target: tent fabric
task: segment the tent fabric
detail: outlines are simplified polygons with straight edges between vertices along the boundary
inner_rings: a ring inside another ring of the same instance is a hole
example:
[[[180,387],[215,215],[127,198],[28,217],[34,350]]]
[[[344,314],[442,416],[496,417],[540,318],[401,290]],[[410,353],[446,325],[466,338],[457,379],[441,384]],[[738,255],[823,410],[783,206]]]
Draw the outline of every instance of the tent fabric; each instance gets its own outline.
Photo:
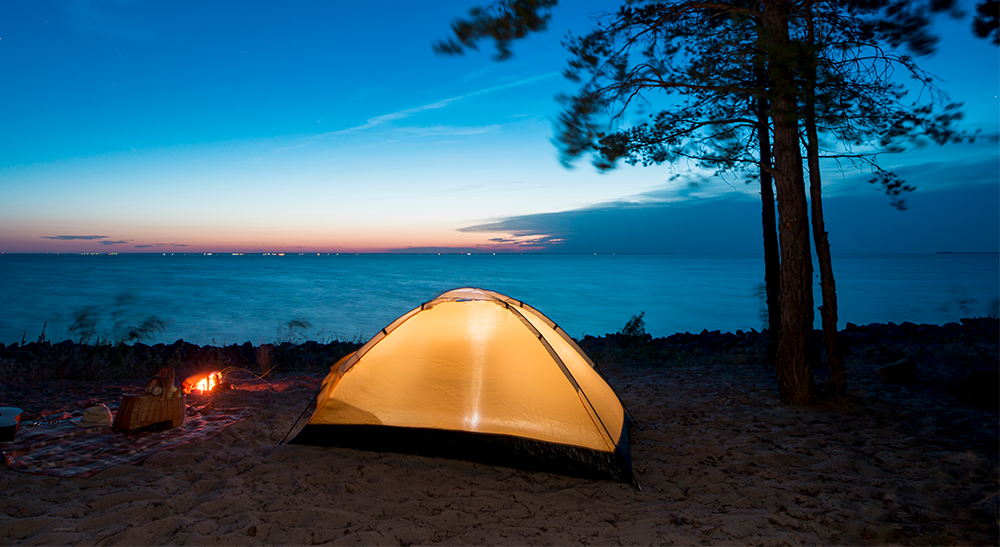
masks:
[[[292,443],[393,451],[474,460],[494,464],[629,481],[633,480],[628,439],[629,416],[618,398],[573,339],[536,309],[501,294],[481,289],[466,288],[450,291],[398,318],[355,352],[334,365],[324,381],[311,419]]]

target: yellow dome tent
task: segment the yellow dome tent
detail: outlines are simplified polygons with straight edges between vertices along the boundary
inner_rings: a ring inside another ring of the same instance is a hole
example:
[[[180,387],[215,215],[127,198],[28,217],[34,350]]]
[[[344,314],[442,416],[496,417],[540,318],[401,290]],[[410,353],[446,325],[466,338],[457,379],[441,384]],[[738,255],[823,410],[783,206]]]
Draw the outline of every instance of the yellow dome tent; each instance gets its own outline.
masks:
[[[496,292],[471,288],[449,291],[398,318],[356,351],[335,364],[324,381],[311,419],[291,443],[332,446],[456,458],[571,475],[614,479],[629,482],[633,480],[628,430],[631,420],[618,398],[577,344],[558,326],[534,308]]]

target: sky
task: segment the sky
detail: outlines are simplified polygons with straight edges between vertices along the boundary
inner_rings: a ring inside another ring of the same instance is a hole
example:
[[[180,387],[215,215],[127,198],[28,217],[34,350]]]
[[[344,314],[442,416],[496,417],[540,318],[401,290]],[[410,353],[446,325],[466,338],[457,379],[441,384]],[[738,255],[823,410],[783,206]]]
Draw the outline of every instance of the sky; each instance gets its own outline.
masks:
[[[618,1],[566,0],[555,11],[547,32],[515,44],[513,59],[497,63],[489,46],[461,57],[435,55],[431,44],[450,35],[449,24],[481,0],[334,2],[35,0],[0,4],[0,252],[397,252],[760,253],[759,191],[742,180],[711,178],[687,165],[620,168],[600,174],[585,160],[565,169],[552,142],[559,93],[573,93],[574,85],[561,76],[568,56],[560,43],[568,32],[585,33],[592,13],[617,7]],[[1000,250],[1000,144],[982,137],[972,144],[920,147],[880,160],[918,188],[899,212],[850,165],[824,165],[824,205],[834,253],[993,252]],[[964,128],[988,135],[1000,132],[1000,57],[996,46],[972,36],[968,17],[935,23],[942,40],[935,55],[917,60],[964,109]]]

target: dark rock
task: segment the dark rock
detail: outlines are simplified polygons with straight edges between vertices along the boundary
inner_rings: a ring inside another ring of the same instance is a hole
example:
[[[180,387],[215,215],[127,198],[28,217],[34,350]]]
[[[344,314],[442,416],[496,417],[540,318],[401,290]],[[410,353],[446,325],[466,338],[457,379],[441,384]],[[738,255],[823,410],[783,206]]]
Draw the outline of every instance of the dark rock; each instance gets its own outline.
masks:
[[[252,343],[247,341],[240,347],[240,351],[243,359],[248,363],[256,363],[256,353]]]
[[[996,369],[987,370],[973,369],[958,383],[956,396],[960,399],[996,409],[1000,404],[1000,372]]]
[[[319,342],[309,340],[301,344],[301,348],[308,352],[312,353],[316,353],[319,348]]]
[[[889,365],[884,366],[878,369],[878,373],[881,379],[887,383],[900,384],[913,384],[917,382],[917,370],[914,362],[910,359],[902,359]]]

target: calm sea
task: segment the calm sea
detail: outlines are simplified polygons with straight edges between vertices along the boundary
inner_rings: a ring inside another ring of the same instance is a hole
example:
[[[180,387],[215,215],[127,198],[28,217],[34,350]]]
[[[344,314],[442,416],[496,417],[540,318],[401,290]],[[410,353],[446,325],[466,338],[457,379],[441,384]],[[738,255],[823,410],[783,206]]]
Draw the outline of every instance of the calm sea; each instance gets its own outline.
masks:
[[[93,331],[93,339],[112,340],[155,315],[165,326],[141,341],[170,343],[180,338],[201,345],[298,340],[366,339],[400,315],[446,290],[469,285],[498,291],[536,307],[576,337],[618,332],[633,315],[645,311],[646,331],[657,337],[685,331],[763,328],[762,261],[759,257],[648,255],[238,255],[5,255],[0,256],[0,343],[37,340],[44,327],[47,340],[80,339],[80,332]],[[997,314],[1000,273],[1000,254],[934,254],[930,255],[872,255],[835,257],[841,323],[903,322],[944,323],[965,317]]]

